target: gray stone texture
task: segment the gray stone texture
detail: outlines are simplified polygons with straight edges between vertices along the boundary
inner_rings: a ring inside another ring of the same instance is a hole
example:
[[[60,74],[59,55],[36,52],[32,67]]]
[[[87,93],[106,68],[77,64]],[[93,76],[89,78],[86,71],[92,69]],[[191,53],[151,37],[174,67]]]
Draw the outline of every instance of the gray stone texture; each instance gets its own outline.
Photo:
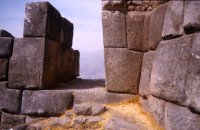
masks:
[[[61,36],[60,41],[62,45],[63,43],[65,47],[70,48],[72,47],[73,37],[73,33],[74,27],[72,23],[65,18],[62,18],[61,34]]]
[[[105,10],[116,10],[125,11],[126,9],[126,1],[124,0],[102,0],[102,9]]]
[[[165,39],[172,39],[180,36],[183,35],[184,30],[183,29],[183,17],[184,5],[184,1],[170,1],[170,3],[168,5],[165,16],[163,28],[162,34],[162,38]]]
[[[148,46],[144,45],[143,41],[143,37],[145,32],[144,33],[144,28],[145,14],[147,13],[141,12],[137,12],[129,11],[126,16],[127,35],[127,41],[128,49],[135,51],[146,51],[146,47]]]
[[[75,62],[74,60],[75,67],[74,71],[75,69],[74,76],[76,77],[80,75],[80,52],[78,50],[74,50],[74,58]]]
[[[187,74],[186,89],[186,94],[188,99],[187,100],[187,105],[197,111],[200,112],[200,87],[199,89],[200,83],[200,53],[199,49],[200,51],[200,33],[196,33],[198,34],[194,34],[193,44],[191,50],[191,57],[189,62]]]
[[[186,86],[185,88],[187,72],[187,68],[190,57],[190,52],[191,42],[192,36],[185,36],[180,38],[172,40],[164,41],[160,43],[155,53],[154,58],[152,72],[151,76],[150,89],[151,94],[162,99],[169,101],[178,103],[183,104],[186,99],[186,93],[185,95]]]
[[[0,59],[0,81],[6,81],[8,78],[8,67],[9,59],[7,59],[3,58],[5,59]]]
[[[139,84],[141,71],[142,63],[143,53],[134,51],[130,51],[126,49],[122,48],[106,48],[105,51],[105,58],[106,78],[106,83],[107,91],[114,92],[122,93],[137,94],[139,89]]]
[[[153,60],[155,52],[153,51],[149,51],[151,52],[144,53],[142,65],[141,77],[140,78],[139,93],[142,96],[146,96],[150,94],[150,89],[149,91],[150,87],[149,89],[150,85],[151,73],[152,70]]]
[[[0,82],[0,111],[3,110],[13,113],[19,113],[20,111],[21,102],[21,98],[22,94],[20,90],[11,89],[7,89],[7,82]]]
[[[50,3],[46,2],[32,2],[26,4],[25,14],[24,25],[24,37],[45,37],[51,39],[51,40],[60,41],[61,33],[61,21],[62,19],[60,14]]]
[[[0,37],[13,37],[12,34],[11,34],[5,30],[1,29],[0,30]]]
[[[13,45],[13,38],[7,37],[0,37],[0,58],[3,58],[1,57],[5,58],[6,57],[7,58],[11,56],[12,55]]]
[[[191,112],[190,111],[190,110],[184,107],[178,106],[174,104],[168,103],[166,104],[165,121],[165,129],[168,130],[200,130],[200,116],[199,114],[195,114]]]
[[[148,48],[151,50],[155,50],[157,47],[159,43],[162,39],[162,34],[163,26],[165,15],[166,10],[167,6],[167,2],[166,4],[161,5],[152,11],[150,15],[149,31],[148,44]]]
[[[127,47],[126,38],[126,21],[125,12],[115,11],[102,11],[102,18],[103,28],[104,46],[105,48],[110,47],[118,48],[117,47],[123,48]]]
[[[26,90],[23,92],[22,103],[21,112],[22,114],[33,115],[40,115],[53,116],[55,115],[64,114],[65,112],[70,106],[72,102],[72,97],[73,99],[72,93],[70,93],[64,90],[48,90],[34,91],[30,91]]]
[[[200,1],[185,1],[184,10],[184,20],[183,24],[185,32],[188,33],[199,32],[200,30],[200,12],[199,14],[200,10]]]
[[[59,72],[57,72],[57,62],[55,62],[58,56],[57,57],[58,49],[59,44],[53,41],[42,38],[24,38],[22,39],[15,39],[14,44],[13,55],[10,60],[9,67],[9,88],[14,88],[39,89],[43,88],[56,87],[55,85],[57,84],[58,80],[57,81],[58,76],[57,76]]]
[[[25,123],[26,119],[26,116],[20,115],[16,115],[5,113],[3,112],[2,114],[1,127],[7,129],[11,128],[17,125]]]

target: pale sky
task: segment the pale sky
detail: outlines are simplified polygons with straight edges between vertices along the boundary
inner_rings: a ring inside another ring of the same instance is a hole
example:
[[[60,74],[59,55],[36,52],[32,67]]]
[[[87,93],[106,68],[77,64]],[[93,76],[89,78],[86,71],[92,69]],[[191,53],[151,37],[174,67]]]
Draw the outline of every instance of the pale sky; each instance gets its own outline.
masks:
[[[66,18],[74,24],[74,29],[73,48],[76,49],[80,50],[82,52],[92,52],[100,50],[104,49],[103,48],[103,36],[102,32],[101,11],[101,0],[45,0],[48,1],[60,12],[62,16]],[[28,2],[41,1],[45,1],[43,0],[0,0],[0,28],[8,31],[16,37],[22,37],[23,35],[23,24],[25,12],[25,4]]]

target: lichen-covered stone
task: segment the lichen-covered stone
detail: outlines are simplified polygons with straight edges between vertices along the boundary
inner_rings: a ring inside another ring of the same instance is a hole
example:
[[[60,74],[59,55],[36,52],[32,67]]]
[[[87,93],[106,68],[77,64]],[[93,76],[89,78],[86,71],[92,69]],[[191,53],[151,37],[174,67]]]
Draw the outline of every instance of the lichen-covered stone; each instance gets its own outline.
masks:
[[[115,11],[103,11],[102,14],[103,32],[104,42],[104,46],[105,48],[110,47],[118,47],[123,48],[127,47],[126,38],[126,21],[125,12]]]
[[[41,115],[52,116],[62,114],[66,113],[65,112],[70,106],[72,102],[72,93],[68,92],[64,90],[49,90],[31,91],[26,90],[23,92],[22,103],[21,112],[22,114],[33,115]]]
[[[9,59],[0,59],[0,81],[6,81],[8,78],[8,65]]]
[[[136,94],[138,93],[140,76],[141,72],[142,63],[143,53],[134,51],[130,51],[126,49],[120,48],[106,48],[105,51],[105,59],[106,79],[106,83],[107,91],[114,92],[123,93]]]
[[[178,37],[182,35],[183,35],[183,15],[184,5],[184,1],[170,1],[170,3],[169,3],[167,8],[165,17],[164,22],[162,34],[162,38],[165,39],[170,39]]]
[[[5,58],[6,57],[7,58],[11,56],[12,55],[13,47],[13,38],[7,37],[0,37],[0,58],[3,58],[1,57]]]
[[[45,37],[51,39],[51,40],[60,41],[61,27],[61,16],[59,12],[48,2],[32,2],[26,4],[25,14],[24,25],[24,36],[27,37]]]

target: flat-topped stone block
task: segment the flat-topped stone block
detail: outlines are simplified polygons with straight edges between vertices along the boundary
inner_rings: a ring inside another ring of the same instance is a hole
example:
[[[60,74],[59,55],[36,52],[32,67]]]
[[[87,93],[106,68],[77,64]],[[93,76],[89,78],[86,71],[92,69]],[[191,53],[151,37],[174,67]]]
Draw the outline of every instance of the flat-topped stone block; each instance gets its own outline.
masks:
[[[13,47],[13,38],[7,37],[0,37],[0,58],[3,58],[1,57],[5,58],[6,56],[6,58],[11,56],[12,55]]]
[[[125,11],[126,9],[126,0],[102,0],[102,9],[105,10],[112,10]]]
[[[3,58],[5,59],[0,59],[0,81],[6,81],[8,78],[8,67],[9,59],[7,59]]]
[[[21,102],[21,98],[22,94],[20,90],[11,89],[7,89],[7,82],[0,82],[0,111],[3,110],[5,110],[12,113],[19,113],[20,111]]]
[[[134,51],[130,51],[124,48],[106,48],[105,51],[105,59],[106,79],[106,86],[108,91],[112,92],[125,93],[134,94],[138,94],[139,87],[139,83],[141,71],[142,63],[143,53]]]
[[[117,47],[121,48],[125,48],[127,47],[126,38],[126,21],[125,12],[115,11],[105,11],[105,9],[102,13],[103,32],[104,42],[104,47],[106,48],[110,47],[117,48]]]
[[[192,33],[196,32],[200,32],[200,12],[199,14],[200,10],[200,1],[185,1],[184,8],[184,19],[183,24],[185,32],[189,34]]]
[[[43,38],[19,38],[14,40],[14,44],[13,55],[10,60],[9,67],[9,83],[8,87],[11,88],[15,88],[19,89],[23,88],[30,89],[39,89],[52,87],[56,87],[57,82],[59,77],[57,76],[59,72],[57,72],[57,64],[56,59],[58,58],[57,54],[59,43]]]
[[[23,92],[22,103],[21,112],[22,114],[33,115],[53,116],[57,115],[64,114],[66,110],[70,107],[71,107],[73,97],[72,93],[65,90],[49,90],[31,91],[26,90]]]
[[[14,36],[5,30],[1,29],[0,29],[0,37],[12,37]]]
[[[184,14],[183,16],[184,6],[184,1],[170,1],[170,3],[168,5],[165,16],[163,28],[162,34],[162,38],[165,39],[171,39],[176,38],[182,35],[183,35],[184,32],[183,27],[183,18]]]
[[[61,28],[61,16],[59,12],[48,2],[32,2],[26,4],[25,14],[24,25],[24,37],[44,37],[48,38],[52,40],[58,41],[60,40]]]

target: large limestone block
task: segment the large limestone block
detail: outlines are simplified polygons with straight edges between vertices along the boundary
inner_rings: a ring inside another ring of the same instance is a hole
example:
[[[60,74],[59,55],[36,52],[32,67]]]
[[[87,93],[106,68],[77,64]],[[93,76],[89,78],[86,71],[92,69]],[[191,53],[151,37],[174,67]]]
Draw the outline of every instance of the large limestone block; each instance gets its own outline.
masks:
[[[0,37],[13,37],[12,34],[11,34],[5,30],[1,29],[0,30]]]
[[[5,110],[12,113],[18,113],[20,112],[21,100],[21,96],[22,94],[20,90],[9,89],[5,88],[7,87],[7,82],[1,82],[0,85],[0,111],[3,110]]]
[[[0,59],[0,81],[6,81],[8,78],[8,65],[9,59]]]
[[[13,38],[5,37],[0,37],[0,58],[5,57],[10,57],[12,55],[13,47]]]
[[[73,33],[74,27],[72,23],[66,19],[64,18],[62,18],[61,34],[60,42],[63,44],[64,44],[65,47],[70,48],[72,47],[73,37]]]
[[[56,60],[58,56],[57,57],[58,46],[59,44],[53,41],[45,39],[46,38],[26,38],[22,39],[15,39],[14,44],[13,55],[10,60],[9,67],[9,88],[14,88],[39,89],[51,87],[57,87],[54,85],[56,85],[58,81],[57,70],[57,64]]]
[[[191,42],[192,36],[185,36],[180,38],[172,40],[164,41],[160,43],[155,53],[154,58],[152,72],[151,76],[150,89],[151,94],[155,96],[168,101],[175,102],[182,104],[183,104],[186,98],[185,89],[186,91],[186,85],[185,87],[186,82],[187,70],[190,57],[190,52]]]
[[[165,15],[166,10],[167,6],[167,2],[166,4],[161,5],[157,8],[152,11],[150,15],[149,31],[148,44],[148,48],[151,50],[155,50],[157,47],[159,43],[162,39],[162,34],[163,26]]]
[[[124,0],[102,0],[102,9],[105,10],[119,10],[123,11],[126,10],[126,1]]]
[[[200,1],[185,1],[184,16],[184,20],[183,24],[185,32],[188,33],[199,32],[200,30],[200,12],[199,14],[200,10]]]
[[[186,93],[188,98],[187,101],[187,105],[197,111],[200,112],[200,87],[199,89],[200,83],[200,51],[200,33],[194,35],[193,45],[191,51],[191,56],[190,61],[188,67],[187,77],[186,86],[187,89]]]
[[[26,116],[22,115],[15,115],[7,113],[4,113],[3,111],[2,116],[1,127],[7,129],[11,128],[17,125],[19,125],[25,123],[26,119]]]
[[[105,59],[106,79],[106,86],[108,91],[113,92],[125,93],[136,94],[138,93],[140,76],[142,63],[143,53],[140,52],[130,51],[126,49],[120,48],[106,48],[105,51]]]
[[[72,93],[68,92],[65,90],[47,90],[35,91],[31,91],[25,90],[23,93],[22,102],[21,113],[24,114],[31,115],[35,115],[52,116],[60,114],[64,114],[65,112],[70,106],[72,102]]]
[[[163,28],[162,34],[162,38],[165,39],[170,39],[178,37],[182,35],[183,35],[183,17],[184,5],[184,1],[170,1],[170,3],[168,5],[167,10],[165,16]]]
[[[50,3],[46,2],[32,2],[26,4],[25,14],[24,25],[24,37],[44,37],[49,38],[49,39],[58,41],[60,40],[61,26],[61,16],[60,14]]]
[[[142,65],[142,68],[140,81],[139,90],[139,94],[142,96],[146,96],[150,94],[149,90],[150,86],[151,73],[153,61],[154,56],[155,52],[153,51],[149,51],[151,52],[144,53]]]
[[[135,12],[130,11],[126,16],[127,35],[127,41],[128,49],[136,51],[146,51],[146,47],[148,46],[144,45],[143,41],[143,37],[145,32],[144,33],[144,28],[145,14],[147,13]]]
[[[165,115],[165,130],[200,130],[200,116],[199,114],[195,114],[193,113],[188,109],[187,108],[175,105],[175,104],[168,103],[166,104]]]
[[[127,47],[126,38],[126,21],[125,12],[115,11],[103,11],[102,14],[103,32],[104,42],[104,46],[105,48],[110,47],[118,47],[123,48]]]

